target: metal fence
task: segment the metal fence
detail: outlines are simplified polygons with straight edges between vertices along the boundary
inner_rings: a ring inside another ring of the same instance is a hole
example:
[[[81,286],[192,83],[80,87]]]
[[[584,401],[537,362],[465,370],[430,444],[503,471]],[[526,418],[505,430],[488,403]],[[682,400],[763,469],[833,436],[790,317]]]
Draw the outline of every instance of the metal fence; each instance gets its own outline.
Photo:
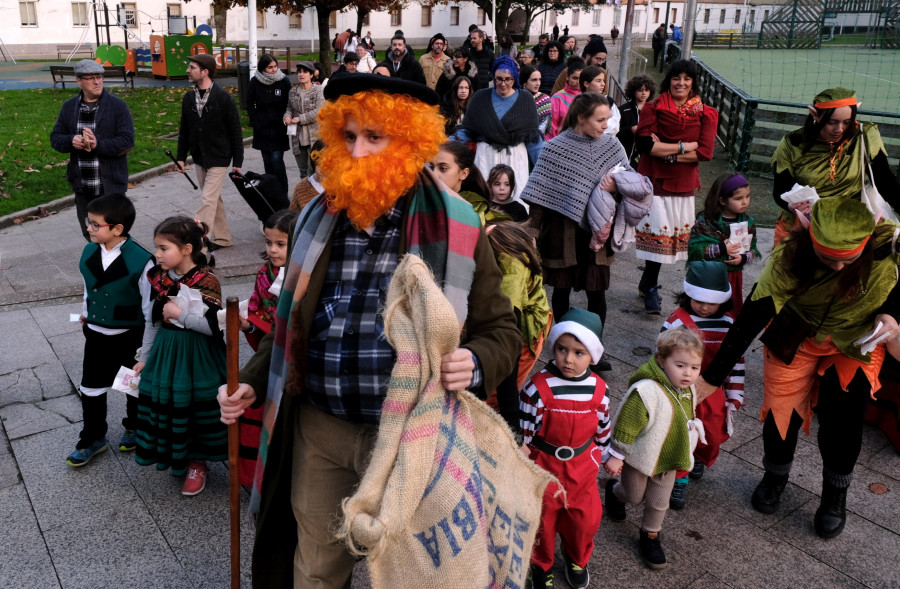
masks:
[[[735,170],[763,175],[771,175],[770,159],[777,145],[788,131],[803,126],[807,115],[807,105],[795,103],[765,100],[753,97],[720,76],[700,60],[693,57],[699,68],[699,79],[694,81],[703,101],[719,110],[717,138],[727,151],[729,160]],[[858,116],[860,121],[877,123],[892,167],[900,174],[900,114],[860,110]]]

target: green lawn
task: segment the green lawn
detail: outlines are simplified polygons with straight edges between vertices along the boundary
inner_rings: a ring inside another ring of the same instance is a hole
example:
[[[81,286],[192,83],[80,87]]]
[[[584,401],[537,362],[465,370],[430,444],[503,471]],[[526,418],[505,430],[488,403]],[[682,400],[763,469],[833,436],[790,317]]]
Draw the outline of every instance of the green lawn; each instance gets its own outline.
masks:
[[[9,90],[0,93],[0,116],[4,122],[4,143],[0,145],[0,216],[41,205],[71,193],[71,188],[65,177],[68,154],[59,153],[52,149],[49,136],[57,118],[61,104],[75,94],[71,91],[53,91],[49,89]],[[181,100],[186,88],[138,88],[131,91],[117,89],[113,92],[125,100],[131,111],[135,127],[135,149],[128,154],[129,173],[133,174],[171,161],[165,154],[165,149],[176,150],[177,138],[168,136],[177,132],[180,118]],[[240,110],[245,137],[252,134],[245,111]],[[236,88],[227,88],[234,94],[237,102]]]

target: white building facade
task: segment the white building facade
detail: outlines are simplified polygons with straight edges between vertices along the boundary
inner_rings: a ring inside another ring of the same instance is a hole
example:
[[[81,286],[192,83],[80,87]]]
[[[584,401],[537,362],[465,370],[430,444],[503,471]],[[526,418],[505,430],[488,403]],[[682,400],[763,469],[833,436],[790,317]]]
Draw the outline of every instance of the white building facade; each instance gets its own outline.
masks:
[[[9,53],[15,58],[56,58],[58,44],[88,43],[95,48],[97,44],[96,20],[100,22],[100,43],[125,44],[132,48],[148,45],[150,34],[180,33],[204,24],[212,26],[212,5],[201,0],[174,3],[170,0],[142,0],[106,5],[110,26],[106,27],[104,3],[84,0],[0,0],[0,17],[4,23],[0,37]],[[471,2],[451,2],[431,7],[413,4],[396,13],[382,12],[369,14],[362,28],[363,35],[370,30],[379,50],[386,48],[394,30],[401,29],[412,47],[423,47],[434,33],[441,32],[453,46],[463,42],[472,23],[489,33],[493,32],[490,16]],[[579,47],[586,43],[588,34],[598,33],[608,40],[610,30],[615,24],[623,33],[626,7],[624,1],[620,6],[603,4],[586,11],[570,10],[559,13],[552,11],[538,16],[530,27],[529,44],[535,44],[540,32],[549,32],[555,24],[578,38]],[[316,50],[319,44],[315,11],[311,7],[301,14],[277,16],[273,10],[257,13],[258,46],[298,48],[303,51]],[[696,29],[699,33],[757,31],[764,17],[775,10],[775,5],[752,5],[746,0],[720,0],[714,3],[698,2]],[[657,25],[665,22],[668,8],[668,22],[684,26],[684,2],[636,0],[633,28],[635,41],[647,40]],[[236,7],[227,12],[227,36],[230,43],[246,43],[248,36],[248,8]],[[357,14],[352,10],[330,15],[330,39],[337,32],[356,28]],[[510,29],[516,32],[524,25],[524,12],[514,9],[510,16]]]

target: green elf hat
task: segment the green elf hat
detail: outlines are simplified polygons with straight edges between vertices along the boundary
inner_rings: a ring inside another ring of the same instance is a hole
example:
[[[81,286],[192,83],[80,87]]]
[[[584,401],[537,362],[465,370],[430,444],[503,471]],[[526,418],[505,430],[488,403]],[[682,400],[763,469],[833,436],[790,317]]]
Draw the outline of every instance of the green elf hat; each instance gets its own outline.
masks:
[[[813,105],[818,111],[821,111],[846,106],[858,105],[854,90],[841,87],[828,89],[821,92],[814,98]]]
[[[690,298],[699,302],[713,304],[723,304],[731,298],[732,290],[728,278],[728,272],[724,263],[715,261],[693,261],[688,264],[686,276],[683,282],[684,291]]]
[[[572,308],[552,328],[547,340],[551,350],[559,337],[565,334],[569,334],[573,336],[585,346],[591,355],[592,364],[597,364],[602,356],[604,348],[600,340],[602,335],[603,325],[599,315],[582,309]]]
[[[864,203],[854,199],[837,197],[821,198],[813,205],[809,230],[814,247],[818,253],[837,259],[854,257],[861,252],[870,238],[875,228],[875,218]]]

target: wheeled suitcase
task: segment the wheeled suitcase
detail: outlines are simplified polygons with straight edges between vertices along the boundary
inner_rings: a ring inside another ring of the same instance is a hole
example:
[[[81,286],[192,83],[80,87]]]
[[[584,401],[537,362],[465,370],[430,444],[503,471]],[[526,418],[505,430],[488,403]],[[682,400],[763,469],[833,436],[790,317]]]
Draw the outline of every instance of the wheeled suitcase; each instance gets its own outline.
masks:
[[[234,172],[228,174],[244,200],[249,205],[260,221],[265,222],[273,213],[288,208],[290,203],[287,198],[283,195],[282,188],[276,176],[269,174],[259,174],[249,171],[243,174]]]

